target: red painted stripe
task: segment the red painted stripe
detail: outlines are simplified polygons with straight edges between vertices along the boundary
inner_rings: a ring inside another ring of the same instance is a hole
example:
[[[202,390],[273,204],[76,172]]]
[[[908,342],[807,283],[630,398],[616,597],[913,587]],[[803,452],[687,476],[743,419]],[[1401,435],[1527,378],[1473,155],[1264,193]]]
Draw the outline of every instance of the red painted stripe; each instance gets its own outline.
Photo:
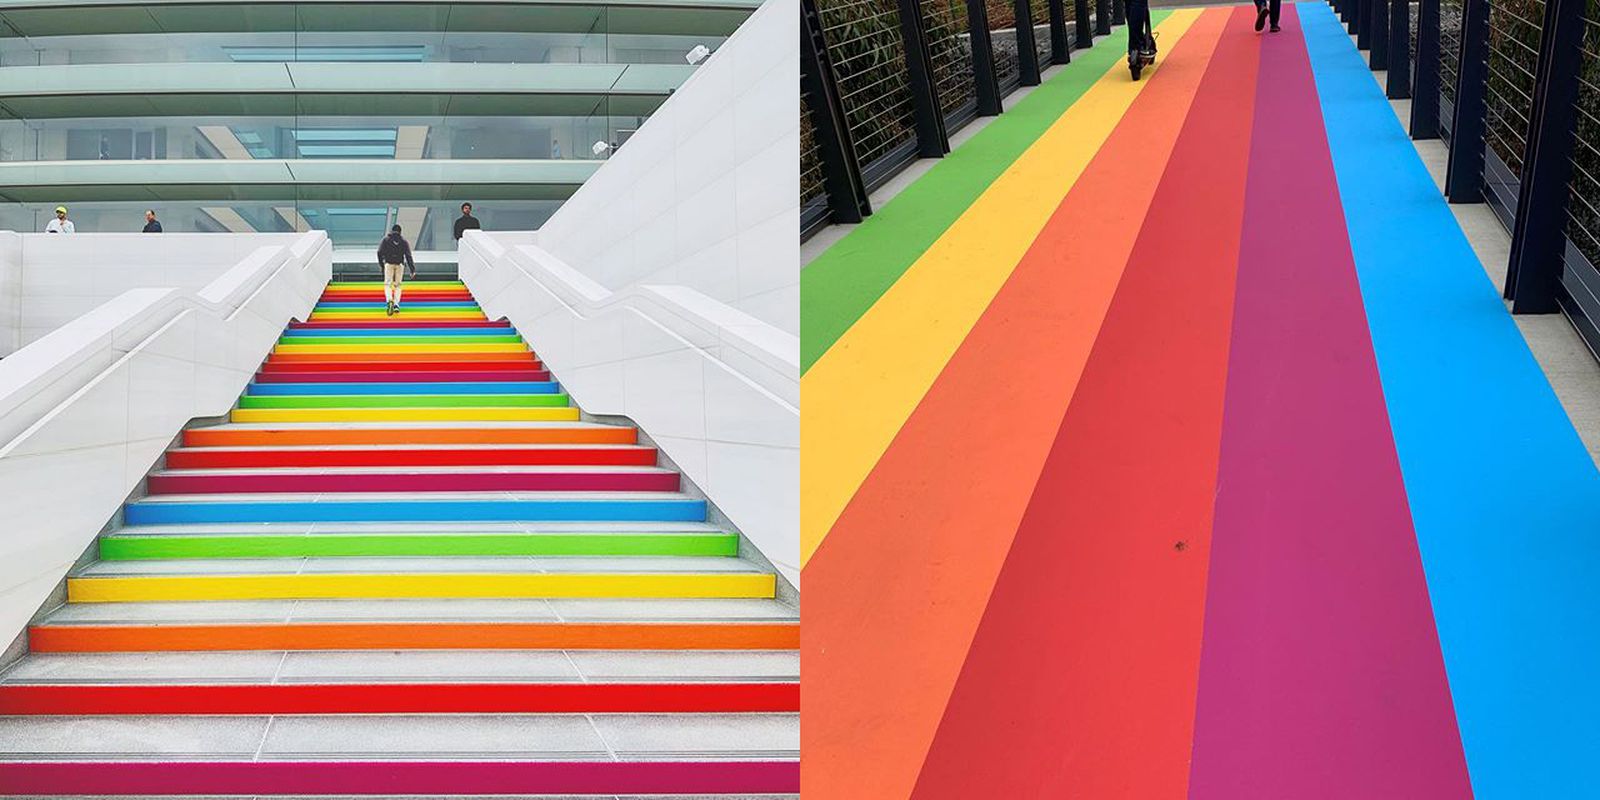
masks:
[[[998,579],[913,795],[918,800],[993,797],[1185,797],[1234,286],[1257,67],[1257,43],[1244,11],[1208,11],[1196,28],[1228,18],[1143,223],[1132,254]]]
[[[683,794],[706,795],[792,794],[800,792],[799,764],[792,761],[661,761],[639,762],[440,761],[271,761],[225,762],[187,760],[164,762],[0,762],[0,795],[68,796],[75,795],[125,796],[226,795],[436,795],[440,796],[582,794],[625,795]]]
[[[496,684],[453,684],[86,685],[0,685],[0,715],[138,715],[409,714],[538,713],[700,713],[799,712],[798,683],[614,683]]]
[[[291,383],[436,382],[440,381],[477,382],[550,381],[550,373],[546,370],[446,371],[419,371],[387,372],[350,370],[342,372],[261,372],[254,379],[262,383]]]
[[[392,372],[432,372],[436,373],[540,370],[543,366],[539,360],[431,361],[399,362],[387,361],[333,361],[287,362],[279,361],[275,355],[262,365],[260,373],[357,372],[385,373]]]
[[[298,492],[462,492],[497,491],[678,491],[680,475],[670,472],[636,474],[586,473],[552,473],[332,474],[214,475],[190,475],[179,473],[148,477],[149,494],[279,493]]]
[[[391,447],[353,450],[283,449],[231,451],[208,448],[185,448],[168,451],[166,462],[168,469],[196,469],[286,467],[423,466],[480,465],[621,465],[650,466],[656,464],[657,454],[655,448],[603,448],[557,447],[540,448],[412,449]]]
[[[407,319],[402,322],[388,321],[341,321],[335,320],[300,322],[291,322],[288,327],[292,329],[318,328],[335,329],[355,328],[376,329],[393,327],[432,328],[502,328],[509,327],[506,322],[493,320],[451,321],[425,320],[413,320]]]

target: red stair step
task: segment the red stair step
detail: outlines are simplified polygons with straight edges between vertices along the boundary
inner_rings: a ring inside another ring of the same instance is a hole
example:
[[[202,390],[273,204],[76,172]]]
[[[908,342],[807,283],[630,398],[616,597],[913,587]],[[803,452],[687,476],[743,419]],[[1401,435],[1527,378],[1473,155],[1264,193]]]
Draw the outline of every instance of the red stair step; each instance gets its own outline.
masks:
[[[319,473],[192,475],[180,473],[155,474],[148,478],[148,492],[152,494],[403,492],[565,491],[678,491],[679,475],[672,472],[629,473],[561,472],[324,474]]]
[[[303,322],[291,322],[288,327],[292,330],[300,329],[333,328],[382,328],[401,327],[424,328],[506,328],[505,321],[487,320],[423,320],[405,319],[403,323],[387,320],[383,321],[363,320],[319,320]]]
[[[283,467],[445,466],[460,465],[506,466],[525,465],[607,465],[654,466],[657,460],[656,449],[647,447],[551,447],[407,448],[386,447],[382,448],[343,450],[300,448],[236,450],[215,448],[180,448],[168,452],[166,464],[169,469],[207,469]]]
[[[174,715],[584,713],[706,713],[799,712],[798,683],[559,683],[541,684],[447,683],[443,684],[385,684],[109,685],[0,685],[0,715]]]
[[[516,371],[541,370],[543,366],[537,358],[465,360],[454,360],[447,358],[432,360],[421,359],[401,362],[392,360],[289,361],[273,355],[260,368],[261,373],[295,372],[385,372],[396,371],[419,372],[501,371],[505,370]]]

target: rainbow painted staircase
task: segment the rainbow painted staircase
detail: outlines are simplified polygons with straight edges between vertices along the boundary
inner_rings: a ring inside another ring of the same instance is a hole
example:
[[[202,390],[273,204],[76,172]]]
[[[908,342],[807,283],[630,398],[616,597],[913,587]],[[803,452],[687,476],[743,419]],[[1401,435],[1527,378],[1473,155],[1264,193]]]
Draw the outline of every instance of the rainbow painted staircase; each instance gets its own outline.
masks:
[[[460,282],[412,282],[401,315],[387,317],[377,283],[331,283],[307,323],[292,323],[225,424],[190,429],[148,480],[148,494],[126,504],[124,524],[99,540],[99,557],[67,578],[67,600],[30,628],[28,654],[0,674],[0,795],[766,795],[798,792],[798,622],[769,570],[740,556],[738,536],[707,523],[706,503],[681,491],[680,480],[628,427],[587,423],[512,326],[488,320]]]

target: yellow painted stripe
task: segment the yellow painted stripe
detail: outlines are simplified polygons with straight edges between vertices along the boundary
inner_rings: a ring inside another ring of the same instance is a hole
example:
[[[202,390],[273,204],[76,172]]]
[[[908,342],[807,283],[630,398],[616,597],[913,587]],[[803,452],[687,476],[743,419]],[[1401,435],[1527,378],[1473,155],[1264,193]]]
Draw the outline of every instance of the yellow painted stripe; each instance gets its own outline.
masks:
[[[346,344],[330,345],[308,344],[282,344],[275,346],[273,352],[284,354],[307,353],[336,354],[407,353],[441,354],[448,353],[485,353],[528,352],[528,346],[520,342],[501,343],[451,344]]]
[[[579,421],[579,409],[574,407],[470,408],[382,408],[307,409],[282,408],[234,409],[231,413],[231,422],[347,422],[394,421]]]
[[[802,496],[802,566],[809,558],[1056,209],[1149,81],[1129,81],[1124,63],[1118,62],[1025,151],[803,376],[802,447],[806,459]],[[1199,9],[1174,10],[1158,28],[1163,48],[1170,51],[1200,15]]]
[[[776,579],[770,574],[736,573],[654,574],[564,574],[534,573],[530,574],[336,574],[100,577],[68,579],[68,601],[85,603],[110,602],[356,598],[383,599],[414,598],[773,598]]]

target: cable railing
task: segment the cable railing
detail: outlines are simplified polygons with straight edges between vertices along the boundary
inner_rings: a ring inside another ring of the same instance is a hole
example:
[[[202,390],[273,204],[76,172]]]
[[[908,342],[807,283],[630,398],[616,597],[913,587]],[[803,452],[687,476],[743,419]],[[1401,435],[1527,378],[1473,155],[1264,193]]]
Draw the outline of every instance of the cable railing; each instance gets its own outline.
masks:
[[[969,30],[970,25],[964,0],[930,0],[919,4],[923,12],[925,32],[928,40],[933,71],[933,81],[947,125],[953,129],[971,119],[976,111],[972,41]]]
[[[995,75],[1003,93],[1015,88],[1020,84],[1021,76],[1018,54],[1019,49],[1015,26],[1015,7],[1009,0],[986,0]]]
[[[894,0],[819,0],[817,6],[847,127],[862,165],[873,165],[914,138],[912,98],[904,67],[904,52],[899,28],[898,5]]]

